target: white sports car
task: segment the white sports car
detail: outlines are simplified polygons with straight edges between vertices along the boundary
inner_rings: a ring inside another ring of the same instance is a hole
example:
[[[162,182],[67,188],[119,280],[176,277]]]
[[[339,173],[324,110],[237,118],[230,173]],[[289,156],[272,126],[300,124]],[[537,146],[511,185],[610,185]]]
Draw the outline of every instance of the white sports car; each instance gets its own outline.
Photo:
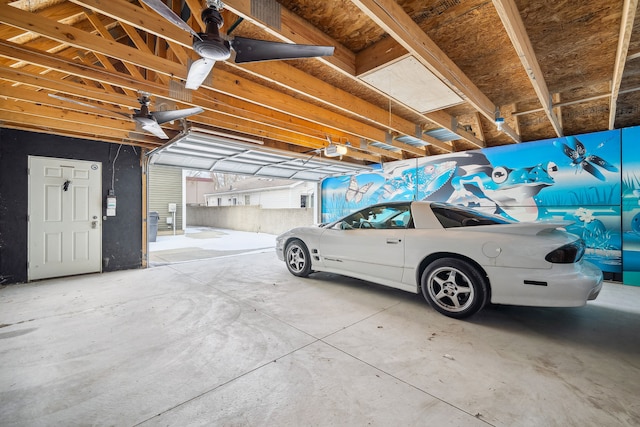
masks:
[[[416,293],[421,292],[430,305],[442,314],[455,318],[463,318],[478,312],[486,303],[556,307],[582,306],[596,298],[602,288],[603,274],[596,266],[582,259],[585,247],[581,239],[563,230],[570,222],[513,223],[500,217],[445,203],[415,202],[393,202],[371,206],[328,224],[295,228],[277,237],[276,253],[293,275],[304,277],[315,271],[332,272]]]

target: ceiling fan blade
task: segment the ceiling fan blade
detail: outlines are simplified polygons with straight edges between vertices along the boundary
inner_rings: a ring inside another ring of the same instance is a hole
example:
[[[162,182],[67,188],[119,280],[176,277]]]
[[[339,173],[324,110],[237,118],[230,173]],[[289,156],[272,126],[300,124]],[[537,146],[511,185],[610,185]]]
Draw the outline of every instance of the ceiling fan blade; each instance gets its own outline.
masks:
[[[194,107],[192,108],[182,109],[178,110],[158,111],[152,112],[151,114],[156,120],[158,124],[160,124],[171,121],[175,120],[179,120],[187,117],[191,115],[198,114],[204,111],[201,107]]]
[[[238,63],[264,61],[272,60],[291,59],[325,56],[332,56],[334,51],[334,46],[326,46],[306,45],[275,42],[240,37],[236,37],[229,42],[236,53],[235,62]]]
[[[199,35],[190,27],[171,9],[161,0],[139,0],[148,6],[159,14],[167,20],[180,28],[188,32],[193,36],[199,39],[201,39]]]
[[[73,99],[49,93],[48,96],[55,99],[62,101],[68,102],[87,107],[115,114],[131,119],[131,115],[129,114],[123,113],[100,107]]]
[[[138,117],[134,116],[133,118],[136,122],[140,124],[141,128],[159,138],[164,139],[168,139],[167,135],[156,121],[153,119],[145,117]]]
[[[197,89],[204,81],[207,77],[211,71],[216,61],[210,59],[202,58],[192,63],[188,73],[187,80],[184,88],[191,89]]]

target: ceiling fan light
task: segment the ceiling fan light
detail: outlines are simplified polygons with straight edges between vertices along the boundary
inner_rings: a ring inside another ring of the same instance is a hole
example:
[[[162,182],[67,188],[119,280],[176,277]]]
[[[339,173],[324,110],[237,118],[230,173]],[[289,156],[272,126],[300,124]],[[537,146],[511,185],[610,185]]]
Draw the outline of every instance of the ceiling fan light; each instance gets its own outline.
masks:
[[[202,34],[204,40],[194,40],[193,47],[194,51],[203,58],[204,58],[216,61],[224,61],[230,58],[231,54],[229,42],[220,38],[207,37],[207,34]]]

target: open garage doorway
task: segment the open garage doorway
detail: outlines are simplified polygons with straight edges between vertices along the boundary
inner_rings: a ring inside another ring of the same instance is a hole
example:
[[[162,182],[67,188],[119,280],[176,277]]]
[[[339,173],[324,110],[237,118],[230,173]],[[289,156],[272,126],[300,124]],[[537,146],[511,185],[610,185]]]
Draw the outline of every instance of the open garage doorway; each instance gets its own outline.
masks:
[[[171,257],[186,260],[188,251],[196,259],[216,255],[218,250],[241,250],[234,243],[246,241],[237,233],[248,233],[258,239],[252,248],[265,246],[260,238],[262,234],[273,236],[298,225],[308,225],[319,222],[318,186],[322,179],[331,176],[351,173],[371,168],[365,165],[343,162],[324,157],[322,150],[298,153],[268,148],[256,143],[235,140],[231,138],[189,131],[150,154],[148,171],[149,253],[150,266],[160,261],[159,254],[162,240],[183,240],[181,249]],[[222,229],[236,232],[233,243],[212,247],[203,244],[209,240],[220,243]]]
[[[228,136],[213,135],[189,130],[149,155],[148,182],[149,265],[159,262],[160,242],[172,239],[199,250],[183,248],[172,256],[185,261],[188,252],[196,259],[218,254],[218,250],[238,251],[237,242],[248,242],[237,233],[248,233],[257,239],[252,248],[265,246],[260,237],[263,234],[273,236],[298,225],[308,225],[319,222],[318,186],[323,178],[357,172],[371,167],[327,158],[322,149],[298,153],[263,147],[258,140],[249,142]],[[230,229],[236,236],[221,248],[217,246],[225,235],[218,234]],[[215,247],[205,246],[205,242],[216,243]]]
[[[175,167],[151,165],[148,170],[149,266],[153,266],[228,256],[248,252],[274,250],[276,235],[292,227],[317,223],[317,186],[316,182],[189,170]]]

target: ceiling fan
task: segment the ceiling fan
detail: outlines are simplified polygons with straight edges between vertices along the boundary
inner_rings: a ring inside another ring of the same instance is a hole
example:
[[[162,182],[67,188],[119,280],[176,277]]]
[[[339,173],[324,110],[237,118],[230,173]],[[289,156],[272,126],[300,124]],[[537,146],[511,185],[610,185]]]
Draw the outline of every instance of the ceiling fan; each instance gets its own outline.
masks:
[[[49,94],[50,97],[67,102],[71,102],[88,107],[108,111],[122,116],[132,120],[139,124],[142,129],[162,139],[170,139],[160,126],[160,124],[185,118],[191,115],[198,114],[204,111],[202,108],[198,107],[176,110],[158,111],[149,111],[150,98],[150,94],[146,92],[141,92],[138,100],[141,106],[140,109],[135,109],[133,115],[106,109],[87,103],[53,94]]]
[[[140,0],[170,22],[193,35],[193,49],[202,58],[192,63],[189,69],[187,80],[185,85],[186,89],[197,89],[210,73],[216,61],[224,61],[230,58],[232,48],[235,52],[235,63],[256,62],[261,61],[329,56],[333,55],[334,47],[330,46],[305,45],[266,41],[241,37],[232,37],[228,35],[221,35],[219,31],[224,22],[220,12],[224,6],[221,0],[207,0],[207,8],[202,11],[201,16],[203,21],[206,25],[206,33],[197,33],[189,26],[161,0]]]

